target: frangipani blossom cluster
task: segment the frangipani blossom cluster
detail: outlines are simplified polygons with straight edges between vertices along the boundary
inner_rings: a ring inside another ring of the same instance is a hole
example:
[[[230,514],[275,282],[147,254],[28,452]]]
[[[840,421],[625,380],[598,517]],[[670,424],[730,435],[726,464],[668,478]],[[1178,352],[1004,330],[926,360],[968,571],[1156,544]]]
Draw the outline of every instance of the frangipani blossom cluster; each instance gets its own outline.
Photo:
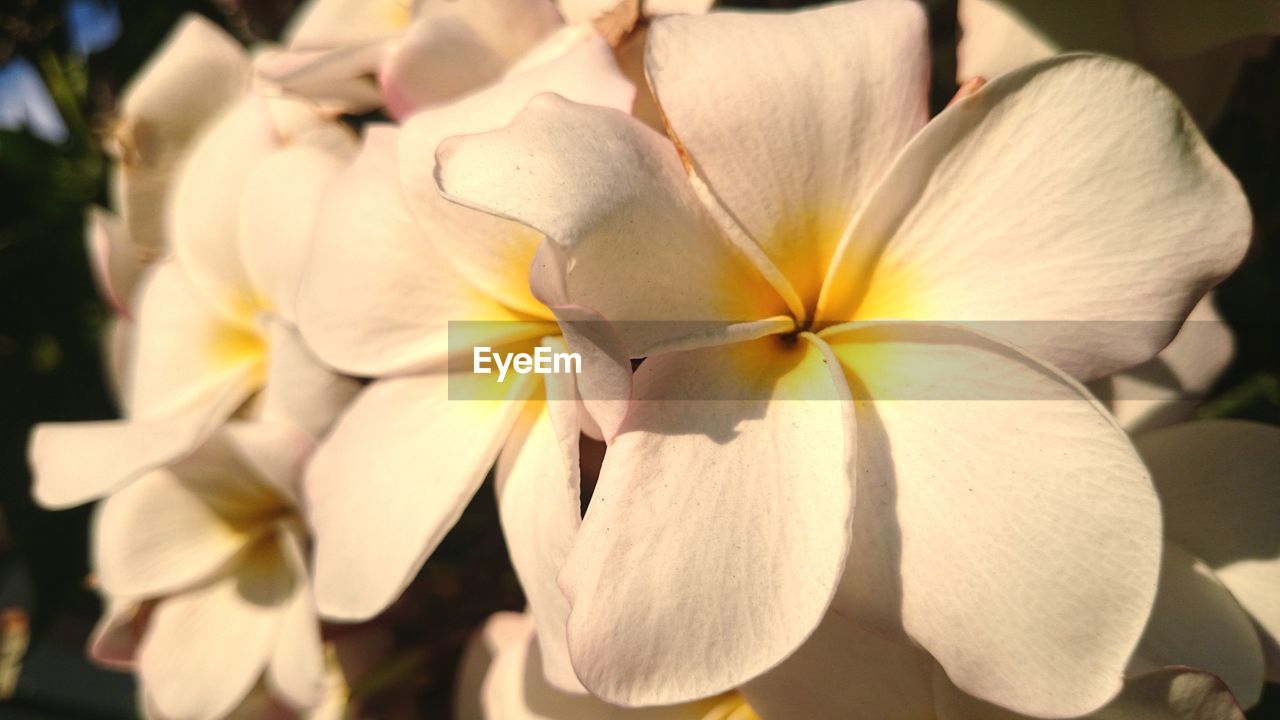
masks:
[[[37,500],[53,508],[100,500],[93,530],[95,576],[108,608],[89,648],[95,659],[138,674],[142,709],[152,718],[340,717],[356,682],[336,627],[377,618],[403,594],[491,475],[501,527],[528,608],[491,617],[459,665],[457,718],[998,720],[1002,718],[1235,719],[1258,700],[1280,654],[1280,544],[1275,537],[1280,428],[1239,421],[1183,422],[1231,357],[1232,340],[1207,294],[1242,262],[1253,229],[1248,201],[1175,93],[1137,64],[1097,54],[1021,57],[982,75],[931,119],[928,16],[914,0],[851,0],[788,13],[710,9],[706,2],[497,0],[312,0],[276,45],[248,51],[203,18],[185,19],[125,94],[111,140],[117,159],[112,210],[94,210],[87,233],[102,294],[116,314],[109,344],[123,419],[37,427],[29,446]],[[476,349],[578,356],[578,372],[495,376],[469,364]],[[971,50],[984,23],[971,2],[962,18]],[[592,442],[605,444],[602,465],[588,462]]]

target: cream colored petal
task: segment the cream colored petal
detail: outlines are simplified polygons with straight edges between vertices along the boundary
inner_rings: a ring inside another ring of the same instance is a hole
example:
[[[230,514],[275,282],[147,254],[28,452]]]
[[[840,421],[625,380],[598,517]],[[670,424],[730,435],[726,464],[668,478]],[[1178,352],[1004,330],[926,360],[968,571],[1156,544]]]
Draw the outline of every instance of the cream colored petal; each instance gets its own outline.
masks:
[[[232,573],[201,588],[170,597],[157,604],[139,651],[139,678],[148,703],[161,717],[188,720],[212,720],[225,716],[247,696],[260,677],[272,653],[293,583],[272,537],[255,548]]]
[[[1234,355],[1235,346],[1233,333],[1214,307],[1212,295],[1207,295],[1192,311],[1176,337],[1153,359],[1142,365],[1090,383],[1090,390],[1103,401],[1127,432],[1138,433],[1190,419],[1197,405],[1228,365]]]
[[[848,546],[852,498],[852,410],[847,390],[822,342],[812,337],[794,342],[776,338],[648,358],[637,371],[635,405],[607,451],[597,487],[560,581],[571,604],[568,638],[574,668],[585,687],[603,700],[630,707],[678,703],[724,692],[767,671],[799,647],[821,621],[837,583]]]
[[[827,265],[847,227],[900,150],[927,120],[929,56],[925,13],[917,3],[894,0],[864,0],[786,14],[718,12],[702,16],[660,18],[653,23],[647,38],[646,70],[667,123],[695,172],[706,181],[712,193],[779,269],[812,312]]]
[[[892,636],[901,629],[937,659],[960,688],[996,704],[1044,717],[1068,717],[1096,710],[1118,692],[1122,675],[1154,603],[1162,542],[1159,504],[1147,473],[1126,435],[1079,384],[1034,358],[997,341],[962,330],[919,323],[883,323],[823,332],[846,372],[856,400],[859,456],[852,546],[835,609]]]
[[[1273,519],[1280,513],[1280,493],[1276,492],[1276,477],[1280,462],[1280,427],[1242,421],[1220,420],[1189,423],[1146,433],[1136,441],[1152,473],[1163,504],[1168,537],[1206,563],[1265,632],[1280,638],[1280,528]]]
[[[502,386],[486,382],[480,387],[468,387],[467,383],[481,384],[478,376],[470,375],[452,380],[443,373],[380,380],[365,388],[317,452],[306,473],[306,496],[315,545],[314,570],[318,607],[323,616],[343,620],[367,619],[381,611],[396,599],[461,514],[489,470],[531,390],[525,380],[508,378]],[[481,391],[503,399],[476,400]]]
[[[169,245],[164,222],[175,170],[198,133],[248,89],[250,66],[247,54],[233,38],[203,16],[192,13],[184,15],[167,39],[125,89],[120,100],[119,119],[109,142],[119,161],[111,183],[115,202],[133,242],[150,252],[162,252]]]
[[[400,138],[400,171],[408,206],[429,239],[458,269],[464,277],[512,309],[536,317],[550,318],[547,308],[529,292],[529,268],[542,235],[524,226],[451,203],[441,195],[434,173],[437,150],[448,136],[493,131],[509,123],[535,96],[551,91],[573,100],[630,110],[635,90],[618,68],[608,45],[598,38],[588,38],[573,51],[549,62],[510,77],[487,90],[450,105],[418,114],[405,125]]]
[[[254,167],[246,183],[238,211],[239,221],[237,237],[250,282],[270,309],[289,320],[295,320],[296,297],[317,225],[318,217],[330,183],[355,156],[358,146],[355,136],[341,124],[333,123],[308,132],[289,145],[269,155]]]
[[[470,0],[466,2],[425,2],[402,40],[392,48],[383,66],[380,81],[387,108],[394,117],[403,120],[417,110],[437,106],[460,97],[500,78],[521,56],[530,51],[563,22],[549,0]]]
[[[1248,204],[1236,180],[1215,156],[1173,95],[1138,67],[1102,56],[1063,56],[1002,76],[944,111],[904,150],[851,232],[829,274],[819,312],[821,321],[892,319],[974,323],[978,330],[1013,342],[1080,379],[1094,379],[1149,360],[1172,339],[1195,303],[1241,261],[1253,226]]]
[[[451,351],[462,347],[464,335],[481,345],[497,346],[527,333],[516,324],[524,317],[503,306],[463,278],[415,223],[401,195],[396,154],[399,131],[387,124],[367,127],[359,157],[335,179],[322,204],[309,260],[301,280],[298,309],[300,330],[310,347],[327,363],[355,375],[377,376],[442,365]],[[473,334],[456,325],[452,349],[449,321],[466,321]]]

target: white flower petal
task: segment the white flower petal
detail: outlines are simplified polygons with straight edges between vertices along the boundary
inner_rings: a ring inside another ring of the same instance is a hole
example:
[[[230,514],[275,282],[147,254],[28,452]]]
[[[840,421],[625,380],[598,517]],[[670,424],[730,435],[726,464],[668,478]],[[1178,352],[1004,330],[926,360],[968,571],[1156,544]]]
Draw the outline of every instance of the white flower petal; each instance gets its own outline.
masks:
[[[311,0],[295,11],[281,37],[285,45],[294,50],[325,48],[365,43],[390,36],[404,29],[409,23],[412,7],[419,0]]]
[[[410,217],[401,195],[396,156],[398,130],[388,125],[373,125],[366,130],[363,146],[355,162],[335,179],[320,210],[312,252],[302,279],[298,307],[300,330],[308,343],[324,361],[352,374],[373,376],[403,372],[443,362],[450,351],[448,321],[473,321],[484,336],[476,338],[477,344],[495,346],[514,339],[512,332],[524,333],[515,323],[523,318],[464,280]]]
[[[525,376],[489,390],[500,393],[494,400],[450,399],[450,391],[473,397],[462,385],[479,377],[470,375],[454,380],[442,373],[380,380],[364,389],[317,452],[308,469],[305,486],[315,542],[314,571],[318,607],[323,616],[344,620],[371,618],[396,599],[460,515],[486,475],[530,391]]]
[[[446,103],[496,80],[520,57],[530,51],[562,22],[553,5],[546,0],[469,0],[465,2],[424,2],[401,42],[393,47],[383,65],[380,82],[387,107],[392,116],[403,120],[417,110]]]
[[[773,720],[807,720],[844,717],[855,709],[859,716],[879,720],[936,720],[932,701],[933,661],[927,654],[917,648],[885,638],[833,613],[828,613],[808,641],[778,666],[743,686],[742,693],[759,716]]]
[[[233,573],[206,586],[164,599],[157,604],[139,651],[139,674],[146,699],[160,716],[177,720],[213,720],[229,714],[249,693],[261,675],[271,655],[294,582],[284,565],[273,537],[254,548]]]
[[[356,154],[358,144],[350,131],[336,123],[319,127],[265,158],[254,167],[246,183],[239,207],[238,241],[250,282],[271,309],[291,321],[295,318],[296,296],[316,228],[317,216],[330,182]]]
[[[898,0],[863,0],[788,14],[717,13],[655,20],[648,34],[646,68],[655,94],[675,138],[719,201],[780,269],[812,311],[827,264],[850,221],[902,147],[926,122],[929,63],[926,17],[920,4]]]
[[[153,597],[182,590],[210,577],[246,547],[263,527],[221,514],[168,469],[149,473],[111,496],[99,506],[95,517],[93,545],[94,566],[104,590],[109,594],[127,597]]]
[[[551,306],[580,305],[618,324],[613,328],[633,357],[644,357],[671,345],[726,343],[734,325],[786,315],[787,306],[741,254],[724,239],[688,184],[677,153],[666,139],[619,111],[576,104],[551,94],[537,97],[509,128],[481,135],[451,139],[440,147],[439,184],[448,198],[519,221],[547,236],[555,247],[539,249],[533,274],[534,291]],[[628,282],[618,282],[619,259],[625,259]]]
[[[570,607],[557,581],[581,522],[579,459],[579,411],[572,375],[544,375],[545,398],[534,398],[527,405],[501,452],[495,474],[500,516],[506,544],[535,621],[543,667],[548,683],[563,691],[585,693],[571,668],[565,631]],[[541,343],[553,352],[567,352],[567,346],[560,338],[548,338]]]
[[[325,651],[320,631],[320,624],[307,574],[302,545],[303,540],[294,533],[284,530],[279,535],[287,566],[292,568],[295,578],[291,595],[287,601],[275,647],[267,667],[266,680],[275,695],[285,700],[295,709],[304,710],[318,706],[325,697],[326,683]]]
[[[286,422],[303,429],[315,437],[323,437],[361,388],[360,382],[339,374],[319,361],[304,343],[296,328],[277,318],[269,324],[270,344],[271,348],[266,381],[259,400],[257,418],[266,421]]]
[[[1127,681],[1123,692],[1105,707],[1078,720],[1245,720],[1245,716],[1224,683],[1213,675],[1186,668],[1169,668],[1136,677]],[[1025,716],[995,707],[967,695],[954,687],[940,671],[936,676],[935,687],[938,709],[937,720],[1033,720]]]
[[[776,337],[650,358],[637,371],[635,404],[608,451],[593,498],[560,581],[572,606],[568,633],[570,652],[580,680],[595,696],[628,707],[682,702],[726,691],[764,672],[794,651],[820,622],[833,594],[847,549],[852,508],[851,461],[852,414],[847,390],[819,340],[790,343]]]
[[[1212,152],[1177,101],[1161,84],[1130,64],[1099,56],[1070,56],[1046,61],[997,79],[943,112],[908,145],[861,215],[831,268],[818,313],[826,322],[882,318],[980,323],[983,332],[1006,338],[1081,379],[1096,378],[1148,360],[1171,340],[1192,306],[1242,259],[1251,231],[1250,211],[1238,184]]]
[[[1197,405],[1228,365],[1234,354],[1234,335],[1215,309],[1211,293],[1194,308],[1176,337],[1153,359],[1142,365],[1091,383],[1090,390],[1104,402],[1123,428],[1133,434],[1190,419]]]
[[[935,657],[961,689],[995,703],[1033,715],[1065,717],[1096,710],[1118,692],[1125,665],[1137,644],[1154,601],[1161,549],[1160,510],[1149,476],[1124,433],[1080,385],[1040,361],[1000,343],[963,330],[919,323],[848,326],[823,332],[844,367],[857,400],[858,474],[854,537],[836,608],[891,634],[900,627]]]
[[[613,706],[587,695],[562,692],[547,682],[532,623],[525,619],[511,619],[501,615],[491,619],[484,631],[483,641],[491,643],[492,660],[485,671],[482,683],[472,691],[479,693],[480,706],[477,710],[487,720],[563,720],[580,718],[594,720],[719,720],[722,716],[708,714],[717,706],[717,698],[679,705],[636,709]],[[459,715],[457,720],[467,720]]]
[[[1207,564],[1258,624],[1273,637],[1280,637],[1280,528],[1274,520],[1280,513],[1280,493],[1276,493],[1276,469],[1280,467],[1280,428],[1243,421],[1218,420],[1190,423],[1154,431],[1141,436],[1136,442],[1151,471],[1163,504],[1167,536]]]
[[[263,300],[253,286],[238,237],[241,201],[254,167],[278,147],[279,139],[267,101],[255,95],[247,96],[218,117],[194,144],[176,177],[168,214],[168,230],[174,255],[184,270],[213,303],[231,313],[251,312],[261,306]]]
[[[200,130],[248,89],[250,66],[247,54],[239,44],[211,21],[195,13],[185,14],[170,35],[125,90],[120,101],[120,123],[113,131],[112,143],[119,160],[112,183],[115,202],[133,243],[152,251],[163,251],[168,245],[164,223],[174,171]]]
[[[529,228],[453,204],[441,196],[434,174],[436,150],[448,136],[491,131],[507,125],[538,93],[553,92],[573,100],[629,110],[636,90],[618,68],[608,45],[600,38],[587,38],[575,49],[551,61],[512,76],[482,92],[447,106],[418,113],[405,124],[400,140],[400,171],[408,206],[428,237],[467,279],[510,308],[535,317],[550,317],[545,308],[529,291],[529,267],[542,236]]]
[[[1159,587],[1154,608],[1135,660],[1153,668],[1168,666],[1184,666],[1211,673],[1222,679],[1242,706],[1250,707],[1257,702],[1262,691],[1265,661],[1257,633],[1249,617],[1209,568],[1172,541],[1166,541]]]

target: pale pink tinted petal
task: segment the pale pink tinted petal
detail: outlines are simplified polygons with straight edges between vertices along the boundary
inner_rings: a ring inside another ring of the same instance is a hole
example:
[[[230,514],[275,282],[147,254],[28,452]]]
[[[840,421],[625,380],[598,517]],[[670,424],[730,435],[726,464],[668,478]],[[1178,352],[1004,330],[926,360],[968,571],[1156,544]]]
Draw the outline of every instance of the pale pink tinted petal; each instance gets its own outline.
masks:
[[[919,323],[887,323],[824,332],[849,377],[856,398],[859,458],[854,538],[836,607],[890,634],[900,627],[936,658],[959,687],[986,700],[1030,714],[1063,717],[1094,711],[1119,690],[1123,670],[1139,639],[1154,600],[1161,549],[1160,510],[1150,478],[1125,434],[1081,386],[1042,362],[1000,343],[962,330]]]
[[[387,51],[392,40],[383,40],[325,50],[263,51],[254,58],[254,70],[256,74],[270,81],[286,93],[315,101],[332,113],[350,113],[357,114],[379,108],[382,103],[382,96],[373,76]]]
[[[860,715],[878,720],[935,720],[931,686],[934,663],[928,654],[912,646],[894,641],[869,631],[833,613],[828,613],[808,641],[778,666],[743,686],[742,693],[761,717],[771,720],[806,720],[843,717],[856,707]]]
[[[404,29],[409,23],[412,7],[417,0],[311,0],[296,10],[282,36],[282,41],[291,49],[329,48],[339,46],[365,43],[392,35]]]
[[[1163,504],[1167,536],[1205,563],[1266,632],[1280,638],[1280,527],[1274,521],[1280,511],[1280,493],[1275,492],[1276,469],[1280,467],[1280,428],[1251,422],[1220,420],[1184,424],[1142,435],[1136,442],[1151,470]]]
[[[746,232],[758,243],[812,310],[828,262],[851,220],[901,148],[926,122],[929,61],[925,13],[917,3],[900,0],[865,0],[783,15],[724,12],[656,20],[648,33],[646,67],[656,97],[673,135],[687,152],[693,167]]]
[[[518,415],[528,391],[527,384],[508,379],[505,400],[450,400],[450,379],[443,373],[381,380],[365,388],[317,452],[307,472],[306,492],[315,539],[315,577],[318,606],[323,615],[337,619],[363,619],[375,615],[396,599],[459,516],[482,481]]]
[[[597,37],[587,37],[574,50],[551,61],[512,76],[486,90],[450,105],[418,114],[405,125],[400,141],[400,171],[409,208],[431,241],[470,281],[511,308],[536,317],[550,317],[545,308],[529,291],[529,267],[542,236],[527,227],[451,203],[441,196],[434,174],[437,149],[449,135],[489,132],[507,125],[538,93],[553,92],[573,100],[629,110],[636,90],[618,68],[607,44]],[[481,174],[485,170],[473,167],[467,172]]]
[[[135,287],[144,267],[144,262],[126,232],[119,217],[100,207],[93,206],[87,211],[85,232],[88,251],[99,292],[115,313],[127,317],[131,314],[129,308]]]
[[[560,581],[570,601],[569,648],[579,679],[594,694],[612,703],[635,706],[682,702],[728,690],[764,672],[794,651],[820,622],[836,586],[848,545],[852,507],[851,466],[852,413],[846,388],[820,340],[788,343],[771,338],[650,358],[637,371],[635,404],[609,449],[591,503]]]
[[[310,260],[302,277],[298,308],[300,330],[308,343],[324,361],[352,374],[374,376],[404,371],[443,361],[450,351],[448,321],[486,321],[475,326],[487,331],[477,342],[496,346],[512,338],[503,336],[520,317],[467,282],[438,251],[410,216],[400,192],[396,153],[398,131],[389,125],[373,125],[366,130],[363,146],[355,162],[335,179],[320,209]]]
[[[135,666],[135,656],[151,607],[150,602],[127,599],[115,599],[107,597],[105,601],[108,607],[92,631],[88,646],[88,656],[93,662],[110,669],[121,671],[132,671]]]
[[[380,79],[387,107],[394,116],[402,119],[419,109],[441,104],[498,79],[515,61],[562,23],[554,7],[548,0],[477,0],[451,3],[425,2],[404,38],[391,51],[383,67]]]
[[[825,322],[883,318],[980,323],[982,331],[1007,339],[1081,379],[1092,379],[1148,360],[1171,340],[1195,303],[1241,261],[1251,233],[1251,216],[1240,186],[1212,152],[1174,96],[1135,66],[1102,56],[1071,56],[1046,61],[997,79],[944,111],[906,148],[852,230],[829,274],[818,314]]]

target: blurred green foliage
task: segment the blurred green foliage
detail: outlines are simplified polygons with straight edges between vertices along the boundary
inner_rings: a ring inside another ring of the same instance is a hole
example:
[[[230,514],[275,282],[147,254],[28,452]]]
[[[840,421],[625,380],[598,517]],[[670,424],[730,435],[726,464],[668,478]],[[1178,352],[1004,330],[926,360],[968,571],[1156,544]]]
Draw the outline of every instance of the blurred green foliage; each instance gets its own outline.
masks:
[[[33,506],[24,449],[31,425],[41,421],[102,419],[115,416],[101,360],[101,331],[106,315],[88,271],[83,232],[83,213],[89,203],[106,204],[105,161],[98,142],[120,90],[184,11],[197,11],[215,20],[246,42],[275,36],[294,7],[292,0],[122,0],[123,36],[115,46],[86,60],[68,54],[59,3],[46,0],[6,0],[0,10],[0,65],[12,55],[23,55],[38,67],[73,136],[59,148],[20,133],[0,131],[0,492],[2,569],[0,599],[32,604],[32,649],[14,701],[0,705],[0,716],[19,718],[131,718],[132,689],[127,677],[94,670],[82,660],[80,648],[100,608],[86,584],[88,508],[52,513]],[[1219,289],[1219,307],[1237,332],[1238,356],[1200,412],[1205,417],[1241,417],[1280,425],[1280,210],[1280,68],[1280,51],[1246,69],[1233,103],[1210,140],[1244,185],[1258,218],[1255,243],[1243,268]],[[483,492],[401,602],[381,621],[393,628],[399,652],[356,693],[365,698],[395,687],[409,687],[421,717],[442,717],[447,712],[456,654],[473,628],[495,609],[519,609],[522,598],[505,559],[491,492]],[[932,0],[930,5],[935,46],[934,106],[939,109],[954,93],[955,6],[946,0]],[[1273,688],[1251,718],[1280,717],[1280,694]],[[731,5],[790,8],[801,3],[784,0],[744,0]]]

